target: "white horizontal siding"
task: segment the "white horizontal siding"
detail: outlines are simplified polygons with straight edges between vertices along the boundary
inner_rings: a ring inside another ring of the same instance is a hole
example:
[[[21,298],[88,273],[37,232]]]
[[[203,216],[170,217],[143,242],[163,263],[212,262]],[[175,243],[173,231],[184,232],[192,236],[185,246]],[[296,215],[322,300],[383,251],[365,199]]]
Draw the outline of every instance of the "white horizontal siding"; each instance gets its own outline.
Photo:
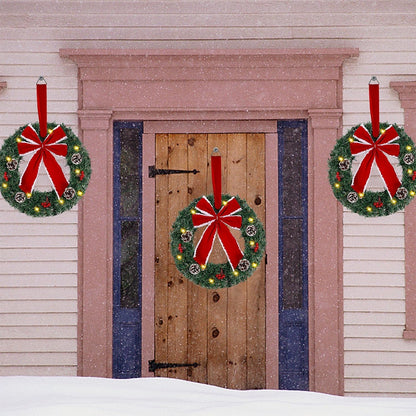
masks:
[[[4,200],[0,198],[0,375],[76,375],[77,353],[77,215],[76,209],[56,217],[36,219],[25,215],[11,208]]]
[[[385,218],[368,219],[349,212],[344,212],[344,309],[345,391],[347,395],[371,395],[375,393],[387,395],[413,395],[416,384],[415,367],[416,361],[416,343],[403,340],[402,336],[405,318],[404,259],[404,236],[403,213],[397,213]]]
[[[7,89],[0,92],[0,143],[22,125],[37,120],[34,85],[39,75],[44,75],[48,80],[49,120],[66,123],[77,133],[77,68],[71,61],[59,57],[59,48],[299,48],[353,47],[361,49],[359,57],[347,61],[344,66],[343,116],[345,132],[358,123],[369,121],[367,83],[373,74],[380,80],[380,120],[403,124],[403,113],[396,93],[388,87],[391,80],[415,80],[416,54],[416,9],[414,0],[363,2],[347,2],[342,0],[226,1],[219,0],[135,1],[42,1],[2,0],[0,10],[0,81],[7,81]],[[53,219],[35,221],[15,212],[0,198],[0,288],[9,298],[0,300],[0,357],[4,352],[10,365],[0,365],[0,374],[71,375],[75,374],[76,274],[77,209]],[[362,219],[358,215],[344,212],[345,384],[346,394],[416,395],[416,354],[400,336],[404,326],[404,229],[402,213],[379,219]],[[58,329],[59,338],[51,338],[53,352],[64,356],[43,356],[46,338],[32,338],[48,326]],[[374,340],[388,341],[384,350]],[[25,261],[19,261],[19,251],[25,252]],[[27,358],[11,353],[15,352],[29,354]],[[16,329],[22,338],[11,337]]]

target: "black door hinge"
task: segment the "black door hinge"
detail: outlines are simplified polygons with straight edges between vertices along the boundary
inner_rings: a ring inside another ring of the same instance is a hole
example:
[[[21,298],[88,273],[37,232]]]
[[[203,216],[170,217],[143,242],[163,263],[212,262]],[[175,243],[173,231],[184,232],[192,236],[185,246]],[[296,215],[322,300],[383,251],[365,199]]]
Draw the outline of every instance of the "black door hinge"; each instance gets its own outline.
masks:
[[[148,361],[149,365],[149,372],[154,372],[159,369],[171,368],[188,367],[197,367],[201,364],[195,362],[193,363],[165,363],[157,362],[154,360],[150,360]]]
[[[157,175],[165,175],[174,174],[187,173],[191,173],[196,174],[201,172],[195,169],[191,170],[171,169],[158,169],[153,165],[152,165],[148,167],[149,177],[149,178],[153,178]]]

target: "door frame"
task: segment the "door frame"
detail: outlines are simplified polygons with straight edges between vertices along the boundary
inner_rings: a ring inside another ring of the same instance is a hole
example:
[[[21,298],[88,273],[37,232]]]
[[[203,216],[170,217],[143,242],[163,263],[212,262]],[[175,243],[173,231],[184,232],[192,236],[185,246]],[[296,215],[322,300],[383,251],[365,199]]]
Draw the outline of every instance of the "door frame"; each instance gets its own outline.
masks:
[[[343,287],[342,264],[342,208],[333,197],[327,178],[327,159],[336,139],[342,135],[342,65],[346,59],[358,56],[358,48],[339,48],[333,49],[191,50],[61,49],[59,56],[73,60],[78,65],[79,117],[80,136],[90,153],[93,172],[88,191],[79,206],[78,297],[78,375],[111,377],[112,355],[112,126],[113,120],[139,120],[144,122],[145,133],[149,133],[148,123],[165,122],[163,132],[171,131],[168,122],[202,123],[206,132],[205,122],[218,120],[263,122],[272,121],[275,129],[277,119],[308,119],[308,131],[309,175],[308,180],[309,278],[310,390],[343,395]],[[143,268],[149,268],[153,262],[146,250],[153,244],[153,240],[143,241]],[[149,146],[152,138],[147,136],[143,148],[144,165],[153,164]],[[144,219],[152,209],[147,202],[143,204]],[[268,386],[277,386],[270,381]],[[146,280],[147,272],[142,270]]]

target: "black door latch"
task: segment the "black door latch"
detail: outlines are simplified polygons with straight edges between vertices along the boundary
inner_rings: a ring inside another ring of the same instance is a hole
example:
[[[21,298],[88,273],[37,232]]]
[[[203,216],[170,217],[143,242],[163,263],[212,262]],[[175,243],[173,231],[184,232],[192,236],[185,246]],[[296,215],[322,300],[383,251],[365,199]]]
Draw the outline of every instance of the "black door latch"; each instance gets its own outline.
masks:
[[[149,171],[149,178],[153,178],[157,175],[165,175],[174,174],[187,173],[191,173],[196,174],[201,172],[195,169],[191,170],[171,169],[158,169],[153,165],[152,165],[148,167]]]

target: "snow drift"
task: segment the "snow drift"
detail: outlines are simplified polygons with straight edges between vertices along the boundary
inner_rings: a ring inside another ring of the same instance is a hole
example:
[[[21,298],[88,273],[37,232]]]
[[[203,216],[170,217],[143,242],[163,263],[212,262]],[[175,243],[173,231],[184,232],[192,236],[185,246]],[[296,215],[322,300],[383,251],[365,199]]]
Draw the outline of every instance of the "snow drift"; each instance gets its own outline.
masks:
[[[247,415],[276,416],[280,415],[291,416],[416,416],[416,398],[364,398],[342,397],[310,392],[274,390],[238,391],[173,379],[161,378],[148,378],[121,380],[96,378],[69,377],[0,377],[0,416],[7,416],[141,416],[188,415],[243,416]]]

